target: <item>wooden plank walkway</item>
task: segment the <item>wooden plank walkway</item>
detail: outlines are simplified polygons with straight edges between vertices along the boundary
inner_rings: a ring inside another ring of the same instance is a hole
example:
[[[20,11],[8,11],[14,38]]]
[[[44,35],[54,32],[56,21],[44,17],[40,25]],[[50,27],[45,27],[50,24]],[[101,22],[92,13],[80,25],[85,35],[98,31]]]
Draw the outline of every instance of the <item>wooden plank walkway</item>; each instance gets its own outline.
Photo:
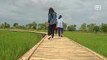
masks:
[[[33,49],[34,50],[30,49],[32,50],[30,51],[29,51],[23,56],[18,60],[107,60],[103,58],[101,58],[101,56],[95,53],[92,52],[94,51],[88,51],[90,50],[82,46],[77,43],[76,43],[73,41],[72,41],[66,37],[58,38],[60,37],[54,36],[56,37],[50,40],[48,40],[47,36],[46,36],[41,43],[41,44],[38,45],[38,47],[34,47],[36,48],[35,51],[34,48]],[[28,54],[32,52],[31,51],[33,51],[34,51],[34,52],[30,55]]]

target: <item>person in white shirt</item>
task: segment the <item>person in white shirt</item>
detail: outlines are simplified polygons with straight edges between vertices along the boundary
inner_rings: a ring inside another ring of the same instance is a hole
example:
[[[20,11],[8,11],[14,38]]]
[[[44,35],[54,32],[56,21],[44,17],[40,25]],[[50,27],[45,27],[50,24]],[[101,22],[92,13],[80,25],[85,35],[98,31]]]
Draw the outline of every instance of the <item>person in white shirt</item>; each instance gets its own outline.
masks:
[[[58,32],[58,36],[61,37],[63,36],[63,26],[64,22],[62,16],[63,15],[59,15],[58,19],[57,20],[57,26]]]

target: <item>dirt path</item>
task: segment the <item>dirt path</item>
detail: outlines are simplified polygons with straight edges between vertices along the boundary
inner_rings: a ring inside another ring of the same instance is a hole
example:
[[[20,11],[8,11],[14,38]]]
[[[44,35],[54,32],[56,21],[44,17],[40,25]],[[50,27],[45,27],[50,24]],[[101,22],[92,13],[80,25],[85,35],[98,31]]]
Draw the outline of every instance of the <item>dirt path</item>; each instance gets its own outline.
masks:
[[[42,44],[39,44],[38,48],[36,47],[34,48],[37,48],[30,56],[28,59],[29,60],[105,60],[101,58],[100,57],[100,56],[93,53],[87,49],[88,48],[83,47],[67,38],[68,37],[58,38],[56,35],[54,39],[48,40],[47,37],[48,36],[46,36],[41,43]],[[19,60],[28,60],[26,58],[28,53],[27,53],[22,57],[23,58]]]

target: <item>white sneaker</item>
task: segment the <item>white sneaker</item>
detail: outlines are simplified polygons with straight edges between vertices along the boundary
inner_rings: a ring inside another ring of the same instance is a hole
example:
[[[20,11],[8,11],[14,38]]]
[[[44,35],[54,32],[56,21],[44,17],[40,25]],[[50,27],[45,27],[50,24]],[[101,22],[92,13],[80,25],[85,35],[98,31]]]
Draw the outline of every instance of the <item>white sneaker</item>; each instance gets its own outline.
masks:
[[[48,39],[49,41],[51,38],[51,36],[49,36]]]

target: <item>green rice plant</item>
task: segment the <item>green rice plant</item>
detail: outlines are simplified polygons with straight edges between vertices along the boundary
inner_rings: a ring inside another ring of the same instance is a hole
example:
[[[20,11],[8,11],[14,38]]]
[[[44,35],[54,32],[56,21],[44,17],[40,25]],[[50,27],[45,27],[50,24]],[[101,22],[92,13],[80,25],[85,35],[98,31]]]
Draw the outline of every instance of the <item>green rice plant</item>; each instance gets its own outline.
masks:
[[[0,60],[16,60],[20,57],[31,48],[41,40],[42,36],[41,34],[26,32],[17,32],[3,31],[0,30]]]
[[[73,40],[79,43],[84,46],[89,48],[90,49],[106,57],[107,57],[107,34],[101,33],[92,33],[78,32],[65,32],[64,35],[72,40]]]

